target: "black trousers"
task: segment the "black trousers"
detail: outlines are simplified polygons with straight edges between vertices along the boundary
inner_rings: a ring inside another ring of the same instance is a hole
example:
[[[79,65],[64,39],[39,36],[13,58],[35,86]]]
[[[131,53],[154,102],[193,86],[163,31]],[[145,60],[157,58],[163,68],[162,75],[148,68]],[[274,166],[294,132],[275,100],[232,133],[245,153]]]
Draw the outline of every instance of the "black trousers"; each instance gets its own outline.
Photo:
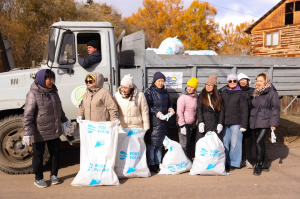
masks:
[[[32,162],[33,168],[35,174],[35,178],[36,180],[40,180],[43,179],[43,157],[45,150],[45,145],[47,142],[47,146],[50,154],[50,160],[52,163],[51,176],[53,175],[57,176],[58,172],[59,164],[59,147],[60,139],[59,138],[55,139],[46,141],[33,143],[33,158]]]
[[[187,148],[190,142],[191,137],[193,129],[193,124],[189,125],[186,124],[185,126],[186,128],[186,135],[181,134],[181,129],[178,125],[177,123],[177,128],[178,132],[179,142],[183,149],[187,157],[188,155]]]
[[[268,128],[266,129],[254,129],[255,136],[256,140],[256,159],[257,163],[262,162],[265,154],[266,152],[265,141],[264,141],[267,135],[270,131],[270,129]]]
[[[242,150],[242,160],[244,161],[246,160],[251,161],[252,158],[251,147],[252,149],[251,140],[253,132],[253,130],[249,128],[248,129],[247,131],[243,133],[243,137]]]

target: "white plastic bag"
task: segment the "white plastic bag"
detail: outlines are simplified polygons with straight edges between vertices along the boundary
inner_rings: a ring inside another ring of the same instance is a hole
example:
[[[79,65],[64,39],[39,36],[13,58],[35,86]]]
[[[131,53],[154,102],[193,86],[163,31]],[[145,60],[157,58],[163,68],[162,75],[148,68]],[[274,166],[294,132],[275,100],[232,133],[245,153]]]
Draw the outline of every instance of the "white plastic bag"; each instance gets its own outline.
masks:
[[[116,122],[93,122],[85,120],[78,124],[80,125],[80,170],[71,184],[71,185],[76,186],[85,186],[108,185],[119,185],[119,181],[117,176],[114,170],[116,154],[118,138],[118,126]]]
[[[170,37],[166,39],[159,45],[158,52],[155,53],[164,54],[182,54],[183,50],[184,50],[184,46],[180,40],[176,37],[172,38]]]
[[[276,136],[274,130],[272,128],[271,137],[271,141],[272,143],[276,143]]]
[[[184,55],[218,55],[215,51],[209,50],[186,50],[188,51],[184,51]]]
[[[171,140],[166,136],[164,140],[163,144],[168,151],[166,153],[161,164],[160,165],[160,172],[157,174],[164,175],[174,175],[186,172],[190,170],[192,166],[192,162],[189,159],[185,154],[180,144],[177,142]]]
[[[146,152],[146,146],[144,142],[144,138],[146,130],[139,128],[126,128],[119,130],[118,143],[117,154],[115,168],[114,168],[116,173],[119,178],[147,177],[150,177],[151,175],[147,165]]]
[[[220,140],[215,132],[207,132],[204,138],[199,139],[197,143],[196,144],[195,159],[194,159],[192,168],[190,172],[190,175],[198,175],[196,174],[205,175],[226,175],[225,166],[225,149],[223,144],[221,140]]]

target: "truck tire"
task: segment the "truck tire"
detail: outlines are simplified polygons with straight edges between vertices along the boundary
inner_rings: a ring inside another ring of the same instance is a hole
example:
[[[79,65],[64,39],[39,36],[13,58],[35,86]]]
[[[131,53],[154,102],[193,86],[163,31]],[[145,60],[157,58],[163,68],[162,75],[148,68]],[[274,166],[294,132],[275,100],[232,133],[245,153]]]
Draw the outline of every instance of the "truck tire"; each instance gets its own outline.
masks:
[[[32,145],[27,147],[22,144],[23,134],[23,126],[22,121],[23,115],[12,115],[1,120],[0,123],[0,170],[8,174],[29,174],[33,173],[32,161],[33,153]],[[43,160],[44,160],[43,164],[46,164],[50,157],[47,147],[46,147]]]

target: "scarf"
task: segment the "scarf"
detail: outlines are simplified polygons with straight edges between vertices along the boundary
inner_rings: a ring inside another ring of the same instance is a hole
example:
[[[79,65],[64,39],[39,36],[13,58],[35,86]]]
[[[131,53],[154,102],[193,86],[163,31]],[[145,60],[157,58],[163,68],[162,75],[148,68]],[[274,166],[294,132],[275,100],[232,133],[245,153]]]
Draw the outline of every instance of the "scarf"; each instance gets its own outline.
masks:
[[[256,88],[254,92],[253,93],[253,97],[256,98],[260,96],[266,89],[271,87],[272,85],[270,81],[270,80],[269,76],[265,73],[259,73],[261,74],[265,74],[266,76],[266,85],[260,89]],[[256,76],[256,78],[255,81],[257,78]]]
[[[211,94],[207,93],[207,95],[210,105],[210,106],[214,111],[214,108],[211,102]]]

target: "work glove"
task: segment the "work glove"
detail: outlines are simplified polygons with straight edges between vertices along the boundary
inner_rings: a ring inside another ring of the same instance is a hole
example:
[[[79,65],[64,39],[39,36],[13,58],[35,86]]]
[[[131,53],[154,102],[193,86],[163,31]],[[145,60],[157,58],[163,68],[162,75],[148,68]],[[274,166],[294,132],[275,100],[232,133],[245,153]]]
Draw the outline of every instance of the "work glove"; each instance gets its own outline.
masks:
[[[167,113],[166,117],[167,122],[173,114],[173,112],[168,112],[168,115]]]
[[[119,127],[121,123],[119,119],[118,119],[114,121],[118,123],[117,124]]]
[[[241,133],[242,132],[244,132],[248,129],[242,128],[240,128]]]
[[[79,123],[82,123],[82,116],[78,116],[76,120],[78,124]]]
[[[187,128],[183,127],[181,129],[180,127],[180,132],[182,135],[186,135],[186,129]]]
[[[167,116],[166,116],[162,114],[160,114],[159,119],[162,120],[167,120]]]
[[[204,123],[199,123],[199,131],[200,133],[204,133],[204,129],[205,125]]]
[[[217,133],[220,134],[222,132],[223,126],[220,124],[218,124],[217,127]]]
[[[31,142],[31,136],[23,136],[22,144],[25,146],[30,146]]]

